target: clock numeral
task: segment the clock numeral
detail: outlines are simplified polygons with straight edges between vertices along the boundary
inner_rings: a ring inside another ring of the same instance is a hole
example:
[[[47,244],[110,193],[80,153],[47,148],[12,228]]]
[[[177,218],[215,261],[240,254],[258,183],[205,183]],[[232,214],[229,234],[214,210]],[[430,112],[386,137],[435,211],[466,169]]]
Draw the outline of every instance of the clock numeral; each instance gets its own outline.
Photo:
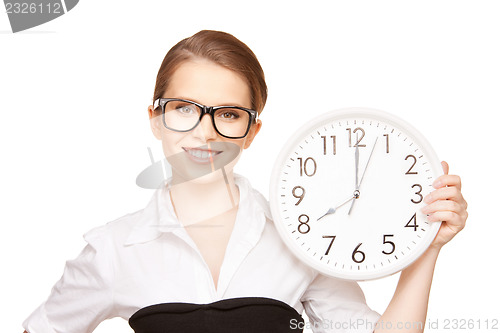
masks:
[[[386,138],[386,153],[389,153],[389,134],[384,134],[383,136],[387,137]]]
[[[414,228],[414,231],[417,231],[417,228],[420,226],[417,224],[416,217],[416,213],[415,213],[405,226],[405,227]],[[413,223],[413,224],[410,223],[414,222]]]
[[[421,193],[422,189],[422,186],[419,184],[416,184],[412,185],[412,188],[417,187],[419,187],[419,189],[415,194],[419,196],[418,202],[413,199],[411,199],[411,203],[412,202],[416,204],[420,203],[423,199],[423,197]]]
[[[354,144],[354,147],[366,147],[366,145],[364,144],[360,144],[361,141],[365,135],[365,131],[362,128],[358,127],[353,130],[350,128],[345,129],[349,132],[349,147],[353,147],[352,144],[352,134],[356,133],[357,131],[361,131],[361,137],[358,138],[356,144]],[[356,137],[358,137],[357,135]]]
[[[301,186],[295,186],[292,190],[292,194],[294,197],[299,199],[295,204],[296,206],[300,204],[300,203],[303,199],[305,194],[305,189]],[[299,188],[301,193],[298,196],[296,192],[297,188],[298,190]]]
[[[316,163],[314,159],[310,157],[309,157],[304,160],[302,158],[298,158],[300,166],[300,176],[304,176],[302,175],[304,174],[309,177],[313,176],[316,172],[317,167]]]
[[[326,155],[327,153],[327,141],[326,136],[321,136],[322,139],[323,137],[323,154]],[[336,155],[336,137],[337,136],[333,135],[329,137],[332,138],[333,144],[333,155]]]
[[[358,250],[362,243],[359,243],[355,249],[354,250],[352,254],[352,260],[357,263],[362,263],[365,259],[365,253],[360,250]],[[356,255],[361,256],[361,259],[356,259]]]
[[[310,231],[310,227],[307,223],[309,222],[309,217],[305,214],[301,214],[298,218],[299,224],[297,229],[301,234],[305,234],[309,232]],[[301,221],[301,217],[305,217],[306,220],[305,221]],[[304,232],[303,228],[305,225],[306,229]]]
[[[392,234],[388,235],[384,235],[383,238],[383,244],[390,244],[392,248],[393,249],[389,252],[387,252],[384,250],[381,252],[383,253],[387,255],[388,255],[392,254],[395,250],[395,244],[393,242],[386,239],[388,237],[394,237],[394,235]]]
[[[329,245],[325,253],[325,255],[328,255],[334,241],[336,236],[325,235],[321,236],[324,238],[331,238],[330,244]]]
[[[407,156],[406,156],[405,160],[408,160],[408,158],[413,158],[413,163],[405,174],[408,175],[414,174],[418,174],[418,172],[412,171],[411,171],[412,169],[415,165],[417,161],[416,157],[413,155],[409,155]]]

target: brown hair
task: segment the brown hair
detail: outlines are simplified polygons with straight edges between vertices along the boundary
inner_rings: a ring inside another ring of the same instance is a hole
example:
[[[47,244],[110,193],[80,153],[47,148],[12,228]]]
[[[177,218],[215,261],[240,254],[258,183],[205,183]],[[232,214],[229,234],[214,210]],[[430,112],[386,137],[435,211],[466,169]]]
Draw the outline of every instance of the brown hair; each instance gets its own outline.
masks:
[[[190,37],[182,40],[170,49],[163,60],[157,75],[153,101],[162,97],[168,86],[171,77],[179,65],[185,61],[198,57],[209,60],[215,63],[239,74],[247,81],[250,90],[251,98],[251,108],[261,113],[267,100],[267,86],[265,80],[264,73],[257,58],[248,46],[230,34],[224,32],[208,30],[203,30]]]

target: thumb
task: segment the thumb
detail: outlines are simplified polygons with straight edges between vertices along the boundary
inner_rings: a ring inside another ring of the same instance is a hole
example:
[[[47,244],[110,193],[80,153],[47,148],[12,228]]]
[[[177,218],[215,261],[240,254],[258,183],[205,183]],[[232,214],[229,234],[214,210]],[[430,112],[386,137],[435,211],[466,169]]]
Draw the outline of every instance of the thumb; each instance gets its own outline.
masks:
[[[448,174],[449,170],[449,166],[447,162],[446,161],[442,161],[441,164],[442,165],[444,174]]]

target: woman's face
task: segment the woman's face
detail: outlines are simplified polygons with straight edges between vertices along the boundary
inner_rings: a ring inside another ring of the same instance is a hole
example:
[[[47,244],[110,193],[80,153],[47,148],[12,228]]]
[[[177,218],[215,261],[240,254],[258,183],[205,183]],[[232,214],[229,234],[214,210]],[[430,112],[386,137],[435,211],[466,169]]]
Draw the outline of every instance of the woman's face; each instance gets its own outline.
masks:
[[[151,128],[156,138],[161,140],[164,153],[171,166],[175,183],[193,180],[205,182],[209,182],[215,171],[224,167],[226,173],[230,173],[240,156],[242,149],[248,148],[261,126],[260,120],[252,125],[246,137],[241,139],[230,139],[220,136],[215,130],[209,115],[204,115],[200,123],[192,130],[188,132],[178,132],[167,129],[163,124],[161,116],[153,117],[153,106],[149,106],[148,110],[151,122]],[[196,102],[208,106],[230,105],[251,108],[250,90],[245,80],[236,73],[212,62],[204,59],[196,59],[183,62],[172,75],[168,88],[162,97],[167,98],[180,98]]]

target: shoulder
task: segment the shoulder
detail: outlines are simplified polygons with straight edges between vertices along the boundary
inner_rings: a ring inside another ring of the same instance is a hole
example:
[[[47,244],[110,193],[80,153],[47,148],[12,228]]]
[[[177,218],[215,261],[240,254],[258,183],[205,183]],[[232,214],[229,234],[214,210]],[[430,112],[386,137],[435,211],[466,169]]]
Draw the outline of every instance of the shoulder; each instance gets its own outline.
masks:
[[[269,204],[268,200],[257,190],[252,186],[249,180],[245,177],[239,174],[234,174],[236,184],[237,184],[241,191],[242,190],[246,193],[248,193],[249,200],[252,204],[251,206],[253,210],[257,210],[262,211],[265,215],[267,219],[272,220],[272,216],[270,211]]]
[[[95,227],[86,232],[83,236],[86,242],[92,245],[105,244],[103,243],[114,244],[123,244],[133,228],[137,223],[144,209],[142,209],[137,211],[124,215],[114,220],[108,222],[100,226]]]
[[[254,189],[252,189],[252,195],[254,199],[257,204],[263,211],[266,217],[269,221],[272,221],[272,217],[270,209],[269,201],[258,191]]]

